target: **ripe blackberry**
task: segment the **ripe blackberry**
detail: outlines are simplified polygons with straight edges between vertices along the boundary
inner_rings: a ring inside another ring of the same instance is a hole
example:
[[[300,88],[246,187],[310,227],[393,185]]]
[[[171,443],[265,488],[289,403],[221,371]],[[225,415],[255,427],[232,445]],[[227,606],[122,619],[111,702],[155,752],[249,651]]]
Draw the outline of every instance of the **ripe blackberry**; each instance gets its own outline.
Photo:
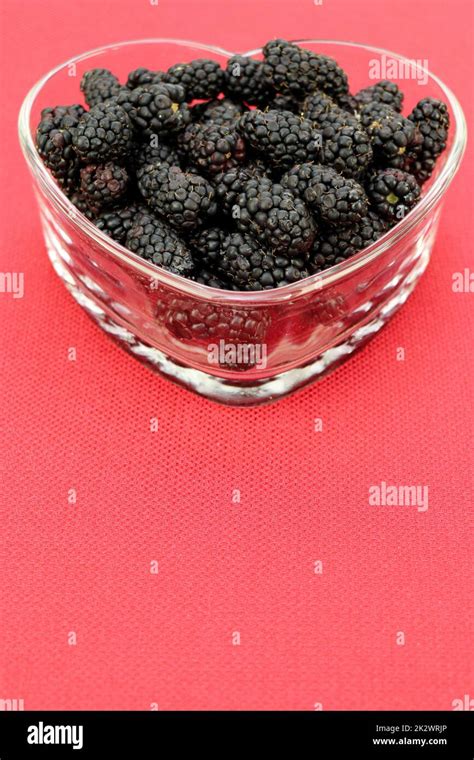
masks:
[[[303,116],[313,122],[318,129],[329,131],[326,136],[329,138],[333,136],[335,132],[344,126],[352,126],[356,127],[360,126],[359,121],[353,114],[340,108],[331,97],[322,92],[314,92],[307,96],[304,101],[302,107]],[[326,137],[323,130],[323,138]]]
[[[418,202],[420,195],[420,188],[414,176],[401,170],[395,169],[386,169],[374,173],[367,183],[367,194],[372,205],[378,214],[389,221],[396,222],[403,218],[410,209]]]
[[[412,171],[417,178],[419,182],[424,182],[430,177],[433,171],[437,157],[444,151],[447,141],[449,126],[449,115],[446,104],[434,98],[424,98],[417,104],[408,118],[413,122],[420,139],[420,143],[413,157],[414,161]]]
[[[301,114],[302,110],[302,103],[300,99],[296,99],[290,94],[276,94],[271,100],[264,104],[266,109],[271,110],[289,111],[295,114]]]
[[[254,163],[248,163],[242,166],[239,166],[218,174],[213,179],[213,184],[217,204],[226,216],[230,216],[238,194],[242,192],[245,183],[251,178],[267,176],[263,168]]]
[[[43,109],[41,113],[41,119],[36,132],[36,144],[38,151],[44,162],[60,186],[68,193],[72,192],[76,187],[79,167],[79,160],[72,146],[72,139],[73,133],[83,113],[85,113],[84,108],[77,104],[69,106],[59,106]]]
[[[317,273],[343,261],[378,240],[388,230],[388,224],[371,209],[367,215],[350,227],[342,228],[327,226],[321,229],[312,249],[309,267],[311,274]]]
[[[118,79],[112,72],[107,69],[101,68],[95,68],[85,72],[80,83],[80,88],[83,93],[86,103],[91,107],[104,102],[118,94],[121,87]]]
[[[373,119],[367,124],[366,129],[370,137],[375,159],[380,166],[405,169],[409,167],[409,153],[415,143],[417,136],[414,124],[410,120],[388,107],[375,109],[369,105],[369,109],[363,113],[364,123],[368,122],[369,112]]]
[[[318,89],[336,97],[348,92],[347,76],[334,59],[326,56],[317,54],[281,39],[268,42],[263,48],[264,58],[264,74],[276,91],[285,94],[289,92],[298,99],[302,99],[306,94]]]
[[[133,225],[138,215],[148,212],[145,206],[133,203],[133,204],[110,210],[103,211],[95,220],[95,225],[102,231],[117,242],[123,245],[128,232]]]
[[[71,201],[78,210],[91,221],[94,221],[96,217],[95,213],[91,210],[82,192],[76,190],[69,196]]]
[[[244,101],[250,105],[259,105],[260,107],[269,101],[274,92],[268,81],[264,75],[262,62],[247,56],[240,55],[236,55],[229,59],[224,75],[224,90],[229,97],[237,100]]]
[[[137,173],[139,190],[152,208],[169,222],[173,227],[184,231],[193,229],[201,225],[211,216],[215,214],[216,208],[213,189],[207,180],[200,176],[184,172],[178,167],[163,163],[147,165]]]
[[[315,129],[310,121],[299,117],[288,111],[272,111],[264,112],[257,110],[246,112],[239,120],[236,126],[245,140],[255,153],[262,156],[268,164],[275,168],[288,169],[296,163],[315,160],[320,152],[321,144],[321,136]]]
[[[82,115],[73,133],[72,143],[77,153],[84,162],[92,163],[125,158],[130,151],[132,140],[132,127],[128,116],[124,110],[112,100],[105,103],[96,105]]]
[[[245,145],[244,141],[237,131],[231,126],[215,124],[213,121],[203,125],[193,124],[188,127],[182,136],[180,143],[181,149],[185,151],[189,161],[204,174],[212,176],[220,172],[225,171],[243,162],[245,158]]]
[[[323,145],[321,155],[321,162],[330,166],[347,178],[359,179],[367,170],[373,160],[373,153],[368,134],[361,127],[351,126],[343,126],[330,138],[323,138]]]
[[[134,144],[131,160],[132,166],[137,170],[148,164],[152,164],[161,162],[165,162],[171,165],[179,166],[180,163],[179,156],[175,148],[173,147],[163,139],[153,135],[152,141],[146,141]]]
[[[174,85],[180,85],[184,88],[186,101],[190,102],[196,99],[210,99],[214,98],[222,92],[224,81],[224,73],[218,62],[207,59],[196,59],[188,63],[178,63],[169,68],[165,76],[165,81]]]
[[[217,276],[214,272],[204,268],[199,268],[196,272],[192,279],[196,282],[200,284],[219,289],[230,289],[230,285],[221,278]]]
[[[188,239],[189,245],[196,263],[199,263],[202,267],[214,270],[220,258],[222,250],[222,244],[228,233],[226,230],[221,227],[214,226],[195,231]]]
[[[345,94],[338,95],[336,101],[337,105],[345,111],[353,114],[357,113],[357,102],[354,95],[347,93],[343,93]]]
[[[126,84],[127,88],[132,89],[132,90],[140,86],[162,83],[164,79],[165,73],[161,71],[154,71],[143,67],[139,67],[129,73]]]
[[[401,112],[402,110],[404,96],[397,84],[388,80],[381,80],[373,85],[359,91],[354,97],[359,108],[370,103],[381,103],[391,107],[394,111]]]
[[[368,199],[362,186],[352,179],[345,178],[329,167],[312,164],[302,164],[294,167],[282,177],[281,184],[299,195],[309,208],[324,222],[328,224],[343,226],[353,225],[366,215],[368,210]]]
[[[97,214],[105,207],[113,205],[120,201],[127,192],[129,184],[129,176],[127,170],[123,167],[113,162],[108,162],[104,164],[89,164],[81,169],[80,174],[81,181],[80,188],[83,195],[92,211]]]
[[[189,106],[185,103],[185,96],[184,89],[178,85],[160,83],[140,86],[132,90],[122,88],[115,100],[127,113],[139,137],[147,137],[154,134],[158,135],[178,132],[186,127],[191,119]]]
[[[223,125],[234,126],[234,123],[247,109],[243,103],[239,103],[234,101],[229,98],[221,98],[202,103],[197,104],[191,108],[191,113],[193,120],[203,123],[211,122],[217,125]]]
[[[306,264],[306,255],[301,256],[281,253],[279,254],[267,252],[262,248],[261,244],[249,235],[236,232],[226,236],[222,245],[222,252],[217,264],[217,271],[241,290],[249,290],[254,291],[278,287],[301,280],[309,274]]]
[[[178,236],[175,231],[163,221],[149,214],[144,213],[138,215],[126,235],[125,244],[128,249],[145,259],[166,270],[185,277],[194,274],[194,263],[190,252],[186,245]]]
[[[316,225],[307,208],[301,200],[290,191],[266,178],[259,179],[255,178],[248,181],[239,195],[232,210],[232,215],[239,231],[252,235],[268,250],[275,254],[288,254],[294,256],[304,256],[309,251],[316,233]]]

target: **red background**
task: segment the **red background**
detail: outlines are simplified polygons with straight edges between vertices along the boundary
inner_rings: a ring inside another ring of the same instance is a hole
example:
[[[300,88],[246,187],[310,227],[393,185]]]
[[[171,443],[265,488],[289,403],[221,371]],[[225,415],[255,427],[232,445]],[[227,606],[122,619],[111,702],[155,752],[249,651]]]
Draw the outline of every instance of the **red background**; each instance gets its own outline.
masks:
[[[323,382],[273,406],[252,410],[226,409],[195,396],[150,373],[108,340],[69,297],[47,262],[28,174],[16,138],[16,120],[22,97],[41,74],[72,55],[104,43],[149,36],[181,37],[245,51],[274,36],[335,38],[368,42],[423,60],[449,84],[472,117],[472,0],[357,0],[325,0],[321,7],[308,0],[160,1],[156,8],[146,0],[2,1],[2,82],[1,270],[25,272],[25,296],[21,301],[0,294],[3,386],[1,415],[3,452],[0,677],[0,698],[23,698],[27,709],[147,709],[156,701],[161,709],[311,709],[318,702],[326,709],[451,709],[452,700],[473,692],[469,639],[473,618],[470,567],[471,441],[472,294],[452,292],[452,275],[472,263],[472,151],[449,190],[431,265],[408,304],[365,350]],[[407,508],[376,508],[368,506],[368,487],[381,482],[429,485],[429,511]],[[68,489],[77,488],[77,505],[68,504]],[[159,432],[149,432],[150,417],[159,418]],[[66,360],[70,346],[77,348],[77,362]],[[159,561],[159,575],[149,574],[151,560]],[[323,432],[314,432],[314,418],[323,418]],[[233,488],[241,491],[241,504],[232,503]],[[397,631],[405,632],[405,646],[396,645]],[[397,347],[405,348],[405,362],[396,360]],[[314,574],[314,561],[322,560],[323,574]],[[240,631],[241,646],[231,644],[234,631]],[[75,647],[67,643],[71,630],[78,636]]]

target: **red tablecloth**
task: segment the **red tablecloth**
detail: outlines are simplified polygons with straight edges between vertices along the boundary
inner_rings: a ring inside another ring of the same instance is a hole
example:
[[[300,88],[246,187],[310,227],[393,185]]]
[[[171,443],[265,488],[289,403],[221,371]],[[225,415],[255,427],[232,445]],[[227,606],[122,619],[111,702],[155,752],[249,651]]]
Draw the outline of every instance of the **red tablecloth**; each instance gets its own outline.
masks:
[[[48,0],[24,3],[3,0],[1,66],[1,271],[25,272],[24,299],[1,293],[2,455],[0,698],[23,699],[25,708],[70,709],[173,709],[313,709],[316,702],[326,709],[451,709],[453,700],[474,693],[469,648],[473,617],[469,563],[471,486],[470,453],[473,294],[452,292],[452,274],[472,265],[472,150],[449,191],[431,265],[408,304],[366,349],[326,380],[278,404],[255,410],[226,409],[196,397],[149,372],[109,341],[70,298],[48,264],[26,167],[16,139],[16,118],[23,95],[42,73],[74,54],[110,41],[151,36],[190,38],[244,51],[274,36],[337,38],[373,43],[423,60],[454,89],[469,117],[472,113],[472,1],[438,1],[312,0],[160,0],[156,6],[145,0]],[[382,483],[428,485],[429,509],[369,506],[368,487]],[[150,433],[150,417],[159,418],[159,431]],[[68,348],[77,348],[77,362],[68,361]],[[68,503],[70,489],[77,490],[77,504]],[[315,418],[323,418],[323,432],[315,432]],[[396,361],[398,347],[405,348],[405,361]]]

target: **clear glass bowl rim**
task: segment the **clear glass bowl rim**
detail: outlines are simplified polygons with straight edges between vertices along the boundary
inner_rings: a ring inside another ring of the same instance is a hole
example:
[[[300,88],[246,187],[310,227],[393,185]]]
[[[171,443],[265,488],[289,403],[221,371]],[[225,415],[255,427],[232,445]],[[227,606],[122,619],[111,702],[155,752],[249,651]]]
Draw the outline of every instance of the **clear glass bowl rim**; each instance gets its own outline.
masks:
[[[197,283],[166,271],[146,261],[111,239],[78,211],[57,185],[43,163],[37,151],[30,128],[31,110],[35,99],[45,84],[57,73],[67,67],[91,57],[126,46],[152,44],[170,44],[214,53],[229,58],[237,53],[222,48],[194,41],[169,38],[145,38],[114,43],[99,47],[75,56],[51,69],[31,89],[26,96],[20,109],[18,123],[20,145],[32,173],[39,181],[43,190],[56,207],[70,219],[71,223],[120,261],[136,270],[146,277],[200,299],[229,304],[277,304],[335,284],[371,262],[408,233],[437,203],[446,190],[458,169],[466,146],[467,136],[467,127],[462,107],[454,94],[438,77],[417,63],[418,68],[439,86],[449,103],[454,119],[454,137],[443,167],[427,193],[409,214],[375,243],[343,262],[321,273],[313,275],[300,282],[265,291],[235,291],[221,290]],[[388,56],[406,64],[410,59],[386,49],[349,41],[314,39],[296,39],[292,42],[303,44],[327,44],[353,47]],[[240,55],[254,56],[262,52],[261,47],[244,52]]]

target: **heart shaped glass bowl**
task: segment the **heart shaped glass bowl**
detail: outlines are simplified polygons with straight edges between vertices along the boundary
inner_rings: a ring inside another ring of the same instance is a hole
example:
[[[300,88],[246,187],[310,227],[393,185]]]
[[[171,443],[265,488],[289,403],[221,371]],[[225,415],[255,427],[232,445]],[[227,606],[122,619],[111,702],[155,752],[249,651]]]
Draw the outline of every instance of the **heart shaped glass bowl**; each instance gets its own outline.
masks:
[[[171,39],[147,39],[110,45],[79,55],[49,72],[32,88],[23,102],[19,118],[20,143],[33,178],[49,259],[70,293],[100,327],[137,359],[168,378],[212,400],[235,405],[254,405],[275,400],[332,371],[373,337],[407,299],[427,265],[436,234],[443,197],[460,163],[466,143],[466,125],[461,107],[454,95],[437,77],[402,56],[380,49],[348,42],[309,40],[296,41],[306,48],[336,58],[349,75],[352,92],[372,83],[371,76],[396,80],[405,93],[405,113],[409,112],[420,98],[430,96],[444,100],[449,106],[451,125],[448,147],[438,161],[435,174],[423,188],[423,199],[402,221],[374,244],[333,268],[293,285],[261,292],[235,292],[213,289],[163,271],[113,241],[79,213],[55,183],[36,151],[34,137],[42,107],[81,101],[79,84],[84,71],[96,67],[110,68],[124,82],[129,71],[140,66],[163,70],[175,63],[202,57],[218,60],[223,67],[232,53],[210,45]],[[261,58],[260,49],[245,54]]]

